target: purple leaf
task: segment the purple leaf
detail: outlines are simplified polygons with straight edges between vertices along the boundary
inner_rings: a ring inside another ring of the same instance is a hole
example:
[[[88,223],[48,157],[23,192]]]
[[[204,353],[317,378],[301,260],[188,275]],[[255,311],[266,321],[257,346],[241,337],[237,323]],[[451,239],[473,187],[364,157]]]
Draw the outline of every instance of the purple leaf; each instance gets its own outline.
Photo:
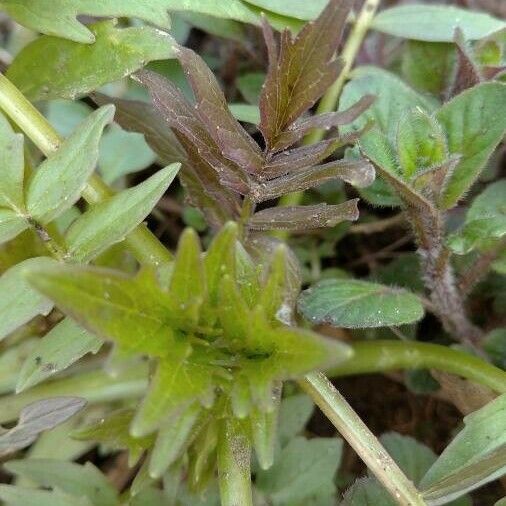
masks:
[[[332,205],[322,204],[307,206],[279,207],[271,208],[255,213],[248,223],[249,228],[253,230],[265,230],[280,229],[296,231],[301,231],[324,227],[332,227],[343,221],[354,221],[358,219],[359,214],[357,206],[358,199],[354,199],[338,205]]]

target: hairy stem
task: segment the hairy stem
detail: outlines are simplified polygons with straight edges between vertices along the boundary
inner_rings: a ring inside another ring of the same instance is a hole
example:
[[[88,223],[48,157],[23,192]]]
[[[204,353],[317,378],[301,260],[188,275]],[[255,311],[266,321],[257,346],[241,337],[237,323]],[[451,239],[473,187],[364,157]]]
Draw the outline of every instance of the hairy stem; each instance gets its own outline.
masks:
[[[363,6],[347,39],[342,52],[340,56],[343,62],[343,67],[337,79],[334,83],[327,91],[320,101],[317,110],[317,114],[327,113],[336,110],[339,98],[359,50],[376,12],[381,0],[365,0]],[[280,206],[299,205],[302,199],[303,192],[296,192],[284,196],[280,200]],[[325,130],[317,129],[305,136],[304,144],[309,145],[321,141],[325,134]]]
[[[376,438],[333,385],[322,373],[313,373],[306,376],[304,380],[300,381],[300,385],[308,394],[356,452],[377,478],[389,492],[398,504],[406,506],[420,506],[425,504],[414,484],[407,478]]]
[[[383,372],[402,369],[434,369],[454,374],[487,387],[500,394],[506,393],[506,372],[471,354],[441,345],[409,341],[380,340],[376,341],[351,343],[355,354],[350,359],[326,372],[331,377],[335,377]]]
[[[0,107],[11,119],[29,137],[45,156],[49,156],[57,150],[63,141],[55,130],[42,115],[6,77],[0,73]],[[158,265],[170,262],[173,258],[171,252],[161,244],[145,225],[141,224],[127,236],[126,243],[131,251],[142,264]],[[83,193],[84,199],[91,204],[100,202],[111,196],[113,192],[102,180],[98,175],[92,175]]]
[[[241,421],[231,418],[227,418],[222,421],[222,426],[220,432],[218,446],[218,465],[219,483],[222,506],[253,506],[250,463],[251,453],[249,438],[243,429]]]

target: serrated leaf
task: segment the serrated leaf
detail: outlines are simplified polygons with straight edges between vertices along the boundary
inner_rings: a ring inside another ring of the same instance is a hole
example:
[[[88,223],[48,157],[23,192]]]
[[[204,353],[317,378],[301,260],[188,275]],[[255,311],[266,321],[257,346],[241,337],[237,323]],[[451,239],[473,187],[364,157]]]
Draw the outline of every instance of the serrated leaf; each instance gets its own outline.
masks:
[[[0,207],[6,207],[21,214],[24,208],[23,182],[24,176],[24,140],[23,135],[14,133],[10,124],[3,114],[0,114]]]
[[[446,448],[421,481],[422,490],[436,493],[439,486],[441,490],[446,490],[450,497],[454,498],[497,477],[497,471],[501,474],[505,471],[506,461],[504,451],[506,443],[506,394],[503,394],[480,409],[464,418],[465,426]],[[472,472],[468,473],[468,466],[472,466]]]
[[[397,138],[397,152],[400,166],[403,172],[404,176],[408,180],[418,172],[442,163],[445,159],[447,155],[446,139],[441,127],[436,120],[420,109],[412,109],[405,114],[398,123]]]
[[[103,343],[101,339],[89,333],[68,318],[58,324],[41,339],[37,343],[25,360],[18,377],[16,391],[20,392],[39,383],[53,375],[65,369],[88,353],[96,353],[101,347]]]
[[[295,504],[304,504],[304,500],[309,498],[324,489],[335,493],[334,476],[340,463],[342,452],[342,440],[335,438],[318,438],[307,440],[301,437],[296,437],[284,448],[274,466],[268,471],[260,471],[257,475],[256,485],[263,493],[267,494],[274,505]]]
[[[23,216],[19,216],[16,212],[9,209],[4,209],[0,208],[0,245],[4,243],[9,241],[14,238],[29,227],[29,223]]]
[[[253,230],[305,230],[323,227],[332,227],[344,221],[355,221],[358,217],[357,199],[353,199],[337,205],[332,205],[322,204],[303,206],[294,206],[270,208],[255,213],[249,221],[248,226]]]
[[[174,333],[170,325],[173,310],[171,302],[166,293],[161,291],[154,276],[139,276],[132,278],[118,272],[94,267],[60,266],[27,270],[27,275],[31,284],[41,292],[52,298],[61,310],[91,332],[104,339],[116,341],[125,352],[164,356],[170,352],[174,342]]]
[[[168,356],[159,362],[147,393],[132,423],[131,432],[136,438],[148,434],[158,428],[179,408],[184,408],[194,401],[200,401],[206,404],[213,400],[213,393],[214,385],[212,380],[213,368],[204,363],[198,363],[192,358],[190,347],[181,347],[181,350],[174,351]]]
[[[17,56],[9,68],[7,75],[31,101],[65,98],[74,99],[97,89],[104,84],[118,80],[136,71],[149,61],[166,59],[173,57],[172,48],[173,39],[169,34],[148,26],[131,27],[122,29],[116,27],[115,21],[103,21],[89,26],[96,39],[95,43],[90,45],[83,44],[50,36],[43,36],[26,46]]]
[[[24,273],[25,269],[50,266],[56,264],[55,260],[45,257],[40,257],[29,259],[18,264],[5,272],[0,278],[0,340],[7,336],[7,335],[39,314],[47,315],[51,310],[54,304],[47,298],[42,296],[30,286],[24,277]]]
[[[456,253],[460,255],[464,255],[475,249],[481,249],[494,244],[497,240],[506,235],[506,206],[504,202],[506,193],[506,180],[500,180],[490,185],[479,195],[474,200],[466,215],[466,220],[461,230],[449,236],[448,243],[451,249]]]
[[[0,432],[0,457],[26,447],[33,443],[41,432],[48,430],[62,423],[71,417],[85,406],[86,401],[78,397],[56,397],[35,402],[25,407],[21,412],[18,423],[15,427],[5,432]]]
[[[27,488],[10,485],[0,485],[0,498],[5,501],[10,506],[94,506],[90,501],[85,498],[77,498],[59,491],[34,490],[33,488]]]
[[[32,218],[44,224],[48,223],[60,215],[77,201],[95,167],[98,157],[98,148],[103,129],[112,119],[114,115],[114,106],[105,106],[90,115],[58,149],[56,153],[47,158],[39,167],[27,183],[26,196],[26,204],[28,212]]]
[[[395,36],[424,41],[439,42],[453,42],[455,30],[458,26],[462,30],[467,40],[476,40],[487,36],[505,27],[506,23],[487,14],[447,5],[416,4],[418,5],[405,5],[389,8],[379,13],[373,20],[372,27],[377,30]]]
[[[334,58],[344,27],[345,21],[351,7],[351,1],[331,0],[314,23],[307,23],[293,39],[289,32],[285,31],[281,38],[279,54],[273,38],[272,32],[265,22],[264,31],[269,51],[269,67],[265,84],[260,99],[260,111],[261,117],[260,128],[269,150],[276,150],[279,135],[315,103],[336,78],[341,66],[340,62]]]
[[[352,328],[364,328],[400,325],[417,321],[423,317],[424,313],[423,305],[417,296],[405,290],[359,280],[330,280],[321,281],[300,295],[298,307],[302,314],[310,321],[314,323],[327,323],[337,327]]]
[[[402,54],[402,60],[401,67],[403,76],[409,84],[419,91],[424,92],[428,92],[438,96],[442,95],[447,88],[453,69],[455,62],[455,49],[453,44],[447,43],[428,42],[409,40],[405,45]]]
[[[75,221],[68,230],[65,238],[68,254],[80,262],[84,263],[91,260],[114,244],[123,240],[126,236],[130,232],[145,219],[173,181],[180,167],[179,163],[175,164],[158,172],[145,181],[134,187],[127,189],[92,207]]]
[[[70,39],[76,42],[85,43],[95,43],[95,36],[90,30],[76,19],[78,15],[87,15],[97,17],[113,16],[118,17],[135,17],[165,28],[170,28],[170,20],[167,12],[170,2],[166,0],[150,0],[141,4],[136,0],[78,0],[70,3],[63,0],[39,0],[28,7],[16,0],[1,0],[0,7],[19,23],[37,32]]]
[[[152,436],[148,436],[140,438],[135,438],[130,434],[129,429],[134,415],[133,411],[127,410],[121,410],[110,414],[96,423],[93,423],[72,432],[72,437],[79,440],[90,440],[103,443],[115,449],[121,450],[126,449],[129,451],[129,464],[133,466],[139,459],[144,451],[152,446],[154,440]]]
[[[442,124],[447,136],[449,153],[461,156],[460,162],[455,169],[447,185],[443,198],[443,204],[447,209],[453,207],[463,196],[479,175],[496,146],[502,139],[506,131],[506,84],[492,82],[481,84],[462,93],[445,104],[436,114],[436,119]]]
[[[150,456],[149,465],[149,474],[151,478],[157,479],[163,476],[167,470],[183,452],[188,442],[191,437],[191,433],[197,421],[201,409],[198,404],[194,404],[186,409],[161,427],[158,433],[156,441]]]
[[[117,494],[114,488],[103,474],[92,464],[88,462],[84,465],[79,465],[74,463],[48,459],[26,459],[10,461],[4,466],[9,472],[23,478],[27,478],[42,487],[58,489],[76,498],[86,497],[94,506],[117,506]]]

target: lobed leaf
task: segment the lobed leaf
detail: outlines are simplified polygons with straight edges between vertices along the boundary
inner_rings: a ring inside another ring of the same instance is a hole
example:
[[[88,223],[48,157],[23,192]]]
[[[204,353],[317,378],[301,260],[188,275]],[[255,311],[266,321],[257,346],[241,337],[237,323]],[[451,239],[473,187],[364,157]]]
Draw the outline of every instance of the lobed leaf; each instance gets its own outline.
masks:
[[[134,187],[127,189],[92,207],[75,221],[68,230],[66,234],[67,253],[80,262],[86,263],[94,258],[114,244],[123,240],[126,236],[130,232],[145,219],[173,181],[179,169],[180,164],[175,164],[160,171],[145,181]]]
[[[443,198],[443,204],[446,209],[453,207],[468,190],[480,173],[494,150],[503,137],[506,131],[506,84],[495,82],[481,84],[465,91],[448,102],[436,113],[436,118],[446,131],[449,153],[461,156],[460,162],[455,169],[447,185]]]
[[[359,280],[336,280],[331,279],[321,281],[301,294],[298,305],[299,309],[306,319],[314,323],[327,323],[337,327],[350,328],[365,328],[402,325],[420,320],[424,314],[424,309],[419,298],[406,290]]]
[[[95,167],[98,157],[98,151],[99,143],[103,130],[107,124],[111,122],[114,115],[114,106],[105,106],[90,115],[60,147],[57,151],[43,162],[27,183],[26,194],[26,204],[27,210],[31,217],[37,221],[44,224],[48,223],[70,208],[79,199],[84,188]]]
[[[89,26],[96,40],[91,46],[50,36],[42,36],[26,46],[17,56],[7,72],[7,77],[32,101],[66,98],[75,99],[99,88],[104,84],[118,80],[131,74],[144,66],[148,61],[165,59],[173,57],[172,47],[173,41],[172,37],[166,33],[148,26],[129,27],[121,29],[116,27],[116,21],[102,21]]]
[[[41,400],[28,405],[21,412],[17,425],[11,429],[0,433],[0,457],[26,447],[33,443],[41,432],[48,430],[62,423],[71,417],[85,406],[86,400],[76,397],[56,397],[49,399]]]
[[[334,58],[351,5],[350,0],[330,0],[316,21],[306,24],[294,38],[287,30],[282,33],[279,54],[270,27],[264,22],[264,31],[269,51],[269,67],[267,77],[260,99],[260,128],[269,150],[278,151],[278,136],[314,104],[335,80],[341,67],[340,62]]]

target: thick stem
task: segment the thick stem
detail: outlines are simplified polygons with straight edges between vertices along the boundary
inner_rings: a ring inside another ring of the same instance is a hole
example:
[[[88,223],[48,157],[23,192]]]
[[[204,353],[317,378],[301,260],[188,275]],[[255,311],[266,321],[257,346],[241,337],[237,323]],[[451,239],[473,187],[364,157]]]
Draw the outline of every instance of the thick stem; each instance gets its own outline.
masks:
[[[339,98],[359,50],[376,12],[381,0],[365,0],[361,10],[357,18],[340,56],[343,62],[343,67],[337,79],[334,83],[327,91],[320,101],[317,110],[317,114],[327,113],[336,110]],[[299,205],[302,199],[303,192],[296,192],[284,196],[280,200],[280,206],[286,206]],[[325,134],[325,130],[317,129],[307,135],[304,140],[304,144],[309,145],[321,141]]]
[[[326,372],[331,377],[335,377],[383,372],[404,369],[434,369],[454,374],[487,387],[500,394],[506,393],[506,372],[471,354],[441,345],[410,341],[378,340],[379,341],[351,343],[355,354],[348,360]]]
[[[42,115],[6,77],[0,73],[0,108],[17,124],[42,152],[45,156],[49,156],[57,150],[63,141],[55,130]],[[126,242],[129,248],[139,261],[144,264],[159,265],[172,261],[173,256],[142,223],[126,237]],[[85,200],[91,204],[100,202],[113,194],[112,190],[96,175],[92,175],[83,193]]]
[[[397,503],[404,506],[420,506],[425,504],[414,484],[407,478],[376,438],[333,385],[322,373],[313,373],[306,376],[304,380],[300,381],[300,385],[314,401],[361,458],[371,471],[389,492]]]
[[[250,463],[251,455],[251,450],[249,438],[244,429],[241,421],[228,416],[222,421],[222,425],[220,431],[218,445],[218,465],[219,483],[222,506],[253,506]]]

